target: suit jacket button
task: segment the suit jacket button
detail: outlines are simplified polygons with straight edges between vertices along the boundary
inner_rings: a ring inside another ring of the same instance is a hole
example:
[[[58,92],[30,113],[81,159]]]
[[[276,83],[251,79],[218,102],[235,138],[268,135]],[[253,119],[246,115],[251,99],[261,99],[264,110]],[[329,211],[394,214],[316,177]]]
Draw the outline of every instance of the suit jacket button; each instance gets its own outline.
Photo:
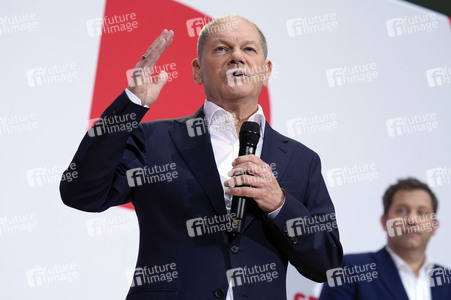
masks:
[[[297,244],[298,242],[298,238],[295,237],[293,240],[293,244]]]
[[[231,247],[231,252],[235,254],[238,252],[239,248],[235,245]]]
[[[218,298],[223,298],[225,294],[224,290],[220,288],[219,288],[215,290],[214,293],[215,297]]]

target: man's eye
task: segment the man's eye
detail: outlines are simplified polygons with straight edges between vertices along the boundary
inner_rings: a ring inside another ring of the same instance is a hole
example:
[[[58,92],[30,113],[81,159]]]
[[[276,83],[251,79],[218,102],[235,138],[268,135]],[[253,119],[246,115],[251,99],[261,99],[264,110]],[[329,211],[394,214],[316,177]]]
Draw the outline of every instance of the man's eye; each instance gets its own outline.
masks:
[[[214,50],[217,52],[220,52],[225,51],[225,47],[218,47]]]
[[[255,52],[255,49],[250,47],[246,47],[245,49],[246,51]]]
[[[403,208],[399,208],[401,209],[396,210],[397,214],[404,214],[402,215],[407,214],[407,210]]]

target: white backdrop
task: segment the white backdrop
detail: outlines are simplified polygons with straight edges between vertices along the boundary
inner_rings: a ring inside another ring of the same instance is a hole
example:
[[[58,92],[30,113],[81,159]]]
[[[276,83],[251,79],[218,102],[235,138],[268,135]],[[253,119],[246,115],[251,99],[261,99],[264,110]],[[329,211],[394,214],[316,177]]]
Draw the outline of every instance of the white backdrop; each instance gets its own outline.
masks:
[[[429,257],[451,267],[448,238],[451,233],[451,205],[448,200],[451,190],[451,103],[451,27],[448,17],[403,2],[374,0],[270,1],[197,1],[178,1],[212,17],[232,13],[243,15],[258,24],[267,37],[270,57],[276,68],[269,86],[272,126],[283,134],[294,138],[318,152],[322,159],[324,176],[336,208],[341,238],[345,253],[377,250],[385,244],[385,235],[379,223],[382,210],[381,197],[386,187],[400,177],[413,176],[429,183],[438,196],[441,227],[428,248]],[[81,0],[72,2],[40,1],[7,1],[0,4],[0,80],[3,94],[0,113],[0,258],[0,297],[6,299],[124,299],[128,289],[127,271],[134,268],[138,245],[137,221],[133,211],[118,207],[99,214],[84,213],[64,206],[59,195],[58,187],[61,171],[67,167],[86,129],[90,111],[101,36],[92,36],[87,29],[87,21],[103,15],[106,2]],[[315,284],[289,268],[288,299],[300,300],[315,296]],[[39,72],[43,67],[64,74],[64,78],[54,83],[44,82]]]

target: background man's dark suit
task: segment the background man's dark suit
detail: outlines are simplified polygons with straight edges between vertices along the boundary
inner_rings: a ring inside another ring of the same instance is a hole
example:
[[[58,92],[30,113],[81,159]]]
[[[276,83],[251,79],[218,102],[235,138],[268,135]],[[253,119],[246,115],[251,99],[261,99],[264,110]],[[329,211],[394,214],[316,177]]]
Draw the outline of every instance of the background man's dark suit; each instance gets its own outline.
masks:
[[[382,300],[409,300],[396,267],[390,255],[384,247],[376,253],[368,253],[345,255],[343,259],[343,266],[351,267],[356,265],[361,266],[371,263],[375,263],[377,269],[378,277],[369,282],[364,281],[351,284],[345,284],[333,287],[330,287],[327,282],[325,283],[319,300]],[[451,285],[448,283],[431,287],[432,300],[447,300],[451,299]],[[434,268],[441,268],[441,266],[435,265]]]
[[[236,237],[224,231],[192,237],[188,235],[186,221],[194,218],[226,215],[224,196],[208,133],[192,137],[188,135],[186,122],[193,118],[204,117],[202,108],[194,116],[173,120],[165,120],[143,123],[132,132],[125,131],[93,137],[85,136],[73,160],[80,177],[70,183],[62,182],[60,188],[63,201],[69,206],[89,212],[100,212],[110,207],[130,202],[134,204],[140,227],[140,245],[137,266],[141,268],[175,263],[179,277],[171,281],[137,285],[131,288],[127,299],[208,299],[225,297],[228,287],[226,270],[275,263],[278,277],[270,282],[253,283],[234,286],[234,299],[286,299],[286,268],[289,260],[304,276],[316,281],[326,281],[326,270],[337,267],[343,255],[337,229],[296,237],[288,237],[286,225],[286,220],[307,216],[328,214],[335,212],[320,171],[320,160],[316,153],[297,142],[280,135],[266,124],[263,148],[261,158],[268,164],[274,164],[280,186],[284,189],[286,197],[285,204],[275,219],[271,221],[256,205],[251,207],[247,216],[243,232]],[[178,177],[170,182],[164,181],[130,188],[126,175],[126,170],[161,165],[175,163]],[[101,118],[135,113],[139,122],[148,109],[132,103],[123,92],[105,111]]]

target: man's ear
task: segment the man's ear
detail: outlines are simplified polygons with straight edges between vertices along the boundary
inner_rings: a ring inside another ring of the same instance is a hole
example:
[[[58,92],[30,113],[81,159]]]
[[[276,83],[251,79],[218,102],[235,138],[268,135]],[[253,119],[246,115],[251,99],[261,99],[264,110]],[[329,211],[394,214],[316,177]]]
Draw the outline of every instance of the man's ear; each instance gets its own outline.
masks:
[[[199,58],[195,58],[194,60],[193,58],[192,65],[193,77],[196,84],[200,85],[202,84],[202,80],[200,68],[200,62]]]
[[[432,235],[436,235],[435,234],[440,224],[439,220],[437,219],[433,219],[432,222]]]
[[[271,61],[269,60],[265,60],[265,80],[263,82],[263,86],[267,86],[270,78],[270,76],[272,72],[272,68],[273,66]]]
[[[381,224],[385,232],[386,230],[387,232],[387,227],[386,223],[387,219],[385,215],[386,214],[383,214],[380,219]]]

